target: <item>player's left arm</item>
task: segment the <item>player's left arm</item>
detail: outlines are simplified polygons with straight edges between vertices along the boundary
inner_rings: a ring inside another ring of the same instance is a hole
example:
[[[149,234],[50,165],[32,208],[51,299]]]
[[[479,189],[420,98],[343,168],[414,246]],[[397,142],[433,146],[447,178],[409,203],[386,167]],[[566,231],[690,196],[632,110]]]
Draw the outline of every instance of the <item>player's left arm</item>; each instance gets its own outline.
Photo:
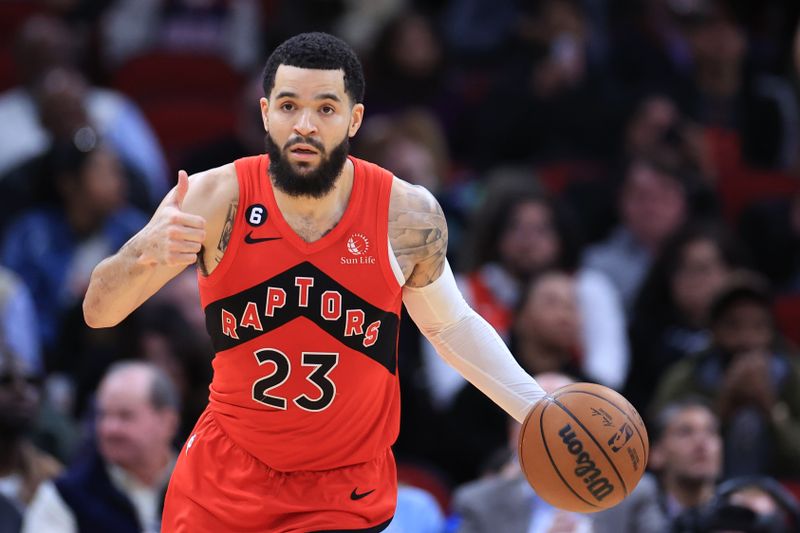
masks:
[[[389,233],[390,243],[404,276],[403,301],[412,319],[444,359],[468,380],[518,421],[522,422],[534,403],[544,396],[544,391],[519,365],[495,330],[468,305],[458,289],[446,256],[448,234],[446,221],[440,206],[431,193],[425,189],[394,178],[389,213]]]

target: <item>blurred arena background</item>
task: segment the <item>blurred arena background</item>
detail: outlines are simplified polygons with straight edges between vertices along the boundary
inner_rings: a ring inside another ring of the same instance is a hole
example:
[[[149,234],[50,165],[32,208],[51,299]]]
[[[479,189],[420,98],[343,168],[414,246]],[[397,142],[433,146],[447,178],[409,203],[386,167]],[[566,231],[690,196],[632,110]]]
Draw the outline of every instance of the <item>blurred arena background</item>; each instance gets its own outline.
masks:
[[[64,492],[87,460],[106,463],[122,500],[89,499],[93,513],[121,504],[121,531],[157,531],[164,480],[132,490],[125,482],[129,464],[183,443],[206,402],[212,352],[191,268],[116,329],[89,330],[79,308],[93,267],[142,227],[182,168],[191,173],[264,151],[260,108],[262,64],[273,47],[297,32],[326,30],[356,47],[366,71],[366,119],[352,151],[435,193],[450,221],[450,258],[468,301],[501,333],[524,368],[533,374],[600,383],[622,392],[646,417],[654,451],[642,496],[659,518],[635,524],[621,513],[588,519],[531,506],[536,496],[524,493],[525,528],[561,524],[565,531],[672,531],[713,531],[712,525],[772,520],[769,531],[800,531],[796,498],[800,490],[800,2],[777,0],[0,0],[0,531],[20,532],[26,513],[48,513],[56,490]],[[505,480],[519,481],[507,419],[501,411],[446,366],[406,319],[399,346],[404,424],[395,449],[404,486],[394,532],[488,531],[509,514],[496,509],[481,523],[480,491],[503,494]],[[112,364],[133,360],[147,364],[114,369],[131,373],[128,417],[110,421],[98,406],[98,386]],[[178,413],[174,431],[151,438],[165,409]],[[53,531],[94,531],[67,512]]]

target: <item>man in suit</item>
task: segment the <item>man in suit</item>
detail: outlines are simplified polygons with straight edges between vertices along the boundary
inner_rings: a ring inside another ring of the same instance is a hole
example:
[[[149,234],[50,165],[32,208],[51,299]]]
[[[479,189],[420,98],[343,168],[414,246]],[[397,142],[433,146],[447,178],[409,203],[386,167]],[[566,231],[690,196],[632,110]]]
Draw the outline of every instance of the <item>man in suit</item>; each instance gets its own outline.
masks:
[[[179,407],[177,391],[167,375],[152,363],[124,361],[111,366],[98,388],[96,432],[97,448],[73,464],[59,478],[41,484],[24,517],[22,533],[92,533],[96,532],[137,533],[159,531],[162,504],[167,482],[175,462],[175,453],[171,445],[177,428]]]

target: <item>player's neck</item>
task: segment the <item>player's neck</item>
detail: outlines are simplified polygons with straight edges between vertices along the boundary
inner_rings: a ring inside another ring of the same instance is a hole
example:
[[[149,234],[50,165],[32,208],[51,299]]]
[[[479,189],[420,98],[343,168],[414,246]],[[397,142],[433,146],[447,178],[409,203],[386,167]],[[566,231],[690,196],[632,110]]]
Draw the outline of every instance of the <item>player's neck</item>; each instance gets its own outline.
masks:
[[[275,187],[273,189],[276,202],[285,221],[306,241],[313,241],[325,234],[340,220],[346,210],[353,187],[354,175],[354,168],[352,162],[348,159],[336,180],[333,189],[322,198],[313,198],[302,196],[292,196]]]

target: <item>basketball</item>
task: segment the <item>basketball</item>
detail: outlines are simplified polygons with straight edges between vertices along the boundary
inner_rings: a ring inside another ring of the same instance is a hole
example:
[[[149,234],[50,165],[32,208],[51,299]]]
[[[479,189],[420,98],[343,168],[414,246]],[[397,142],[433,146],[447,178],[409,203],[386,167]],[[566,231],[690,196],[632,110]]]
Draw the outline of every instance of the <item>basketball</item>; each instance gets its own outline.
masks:
[[[526,418],[521,429],[518,447],[520,465],[529,483],[542,499],[559,509],[585,513],[595,512],[615,506],[631,493],[645,471],[649,450],[648,438],[644,424],[637,411],[622,395],[607,387],[588,383],[575,383],[561,388],[537,402]]]

